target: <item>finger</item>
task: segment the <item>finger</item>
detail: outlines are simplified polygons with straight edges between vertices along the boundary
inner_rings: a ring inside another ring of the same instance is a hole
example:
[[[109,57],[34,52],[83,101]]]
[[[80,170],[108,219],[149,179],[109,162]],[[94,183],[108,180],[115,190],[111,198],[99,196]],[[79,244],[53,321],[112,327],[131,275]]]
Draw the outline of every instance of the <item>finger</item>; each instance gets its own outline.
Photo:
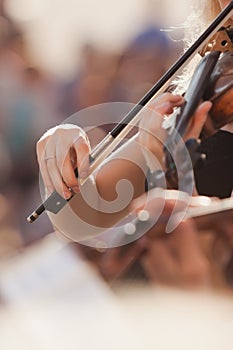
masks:
[[[42,177],[45,188],[48,195],[52,193],[54,190],[55,189],[52,182],[47,169],[47,165],[45,159],[42,159],[40,163],[39,164],[40,168],[40,172]]]
[[[225,240],[227,243],[229,248],[232,249],[233,247],[233,231],[232,226],[233,222],[232,221],[232,216],[230,220],[226,218],[223,222],[220,221],[215,227],[215,228],[222,240]]]
[[[36,153],[39,166],[40,167],[44,158],[45,158],[46,152],[47,151],[49,155],[54,156],[55,156],[55,148],[50,146],[52,145],[47,142],[39,140],[36,145]],[[52,149],[49,149],[50,148]],[[52,153],[49,153],[50,152]]]
[[[78,181],[75,175],[74,169],[74,165],[71,158],[71,153],[69,149],[64,155],[64,149],[63,147],[61,148],[57,148],[56,152],[57,164],[57,165],[62,176],[63,181],[67,187],[67,188],[71,188],[74,192],[79,193],[80,191]]]
[[[111,277],[111,278],[119,276],[126,272],[129,267],[138,259],[145,249],[145,244],[141,244],[139,240],[136,242],[128,245],[110,249],[109,251],[105,253],[101,262],[101,267],[102,271],[104,271],[105,276]]]
[[[200,249],[198,245],[197,231],[196,230],[194,225],[191,220],[188,220],[181,222],[173,232],[170,237],[169,243],[172,245],[176,247],[182,247],[181,249],[177,249],[177,256],[178,256],[180,260],[195,256],[198,252],[200,255]]]
[[[170,253],[165,241],[159,239],[152,242],[150,246],[150,250],[148,252],[142,260],[143,266],[149,278],[153,281],[159,283],[173,284],[173,283],[177,282],[178,277],[177,274],[177,270],[176,261]]]
[[[181,282],[185,285],[198,285],[205,284],[209,282],[209,264],[207,259],[202,251],[200,244],[198,239],[197,232],[191,220],[187,220],[180,224],[169,238],[168,243],[170,245],[171,251],[176,257],[177,261],[179,265]]]
[[[187,132],[185,136],[185,140],[186,139],[196,138],[195,139],[199,138],[199,136],[202,130],[207,118],[208,113],[211,108],[212,104],[210,101],[205,101],[198,107],[194,115],[190,125]]]
[[[84,137],[79,137],[75,143],[74,142],[73,147],[74,149],[76,154],[76,158],[79,176],[81,178],[86,178],[88,175],[90,163],[89,162],[90,146],[86,139],[82,138]]]
[[[184,98],[179,94],[173,94],[169,92],[165,92],[157,97],[151,101],[151,103],[156,109],[156,105],[158,106],[164,104],[162,103],[170,102],[176,104],[174,103],[179,103],[182,99],[184,102]]]
[[[137,260],[146,249],[147,245],[147,241],[145,240],[138,240],[133,243],[129,244],[128,248],[123,255],[120,256],[120,259],[123,266],[127,266],[134,261]]]
[[[46,141],[38,142],[37,147],[37,152],[39,163],[41,174],[46,190],[48,194],[52,193],[55,190],[63,197],[67,199],[71,197],[71,193],[68,187],[64,184],[61,173],[58,166],[57,161],[57,143],[55,138],[52,137]]]
[[[163,115],[164,114],[169,114],[173,113],[173,111],[174,107],[178,107],[182,105],[184,103],[184,99],[181,95],[177,95],[169,93],[165,93],[161,95],[161,97],[151,102],[150,106],[154,111]]]
[[[39,167],[40,171],[43,181],[47,194],[51,194],[54,190],[53,182],[52,182],[47,166],[46,154],[48,154],[51,159],[54,158],[55,160],[55,149],[56,148],[52,147],[47,141],[44,146],[44,142],[38,142],[37,145],[36,149]]]
[[[61,173],[57,164],[57,159],[55,158],[50,158],[46,160],[47,170],[53,185],[55,189],[60,195],[66,199],[70,198],[71,194],[70,190],[63,181],[63,179]]]

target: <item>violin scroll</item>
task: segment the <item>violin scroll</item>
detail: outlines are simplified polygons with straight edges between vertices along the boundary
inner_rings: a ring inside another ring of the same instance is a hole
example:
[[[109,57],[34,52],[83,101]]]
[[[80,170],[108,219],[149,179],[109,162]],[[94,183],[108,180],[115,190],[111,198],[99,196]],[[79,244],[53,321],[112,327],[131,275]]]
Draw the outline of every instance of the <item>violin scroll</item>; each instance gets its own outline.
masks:
[[[205,56],[205,54],[210,52],[213,51],[221,51],[219,52],[233,51],[233,20],[229,19],[225,24],[225,25],[220,28],[212,37],[210,41],[205,45],[199,53],[201,56]]]

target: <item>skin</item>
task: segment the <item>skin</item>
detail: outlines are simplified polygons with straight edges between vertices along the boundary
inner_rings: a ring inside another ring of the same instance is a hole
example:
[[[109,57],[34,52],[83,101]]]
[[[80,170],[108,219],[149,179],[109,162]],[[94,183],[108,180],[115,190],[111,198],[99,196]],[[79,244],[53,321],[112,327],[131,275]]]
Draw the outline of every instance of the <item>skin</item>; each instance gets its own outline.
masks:
[[[37,155],[41,173],[45,186],[50,194],[54,189],[67,199],[70,195],[70,188],[79,193],[79,185],[73,171],[74,167],[78,166],[80,178],[86,178],[89,172],[89,165],[88,158],[90,151],[90,146],[87,137],[80,127],[72,125],[61,125],[46,132],[37,143]],[[141,130],[134,140],[154,153],[160,152],[161,145],[156,138],[157,134],[164,143],[167,136],[165,132],[161,127],[163,119],[163,114],[172,114],[174,107],[183,105],[184,99],[180,96],[167,93],[160,96],[151,106],[154,113],[149,116],[144,117],[140,125]],[[99,171],[97,177],[98,188],[100,189],[100,193],[104,198],[108,199],[109,195],[109,188],[107,184],[111,181],[111,188],[113,187],[109,172],[109,166],[111,166],[111,172],[116,174],[114,183],[116,183],[122,178],[127,178],[128,169],[125,163],[123,167],[112,157]],[[211,102],[203,102],[199,107],[190,126],[187,137],[198,137],[198,136],[211,106]],[[140,175],[135,164],[136,175],[139,175],[139,180],[135,180],[135,184],[138,184],[146,179]],[[138,159],[144,161],[139,146]],[[130,155],[132,151],[130,142],[126,145]],[[121,156],[121,150],[115,154]],[[49,156],[49,160],[44,156]],[[112,198],[111,190],[110,197]]]

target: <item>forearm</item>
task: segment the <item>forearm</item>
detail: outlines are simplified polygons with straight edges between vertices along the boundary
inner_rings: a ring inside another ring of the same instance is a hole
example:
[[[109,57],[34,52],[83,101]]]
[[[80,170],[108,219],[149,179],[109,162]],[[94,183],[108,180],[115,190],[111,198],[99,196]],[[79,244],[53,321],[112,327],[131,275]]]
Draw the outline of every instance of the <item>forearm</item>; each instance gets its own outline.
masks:
[[[68,203],[62,211],[55,215],[49,215],[54,227],[65,235],[75,237],[79,240],[91,236],[95,235],[111,227],[129,214],[129,207],[133,199],[141,194],[145,191],[145,183],[147,166],[136,137],[134,137],[112,154],[81,187],[81,192],[73,197]]]
[[[117,198],[117,194],[119,190],[119,186],[124,183],[128,182],[128,187],[133,189],[133,196],[134,198],[138,196],[145,191],[145,182],[146,174],[148,169],[145,158],[143,154],[141,145],[138,141],[137,134],[135,136],[114,152],[99,168],[94,174],[97,187],[100,196],[104,199],[108,201],[112,201]]]

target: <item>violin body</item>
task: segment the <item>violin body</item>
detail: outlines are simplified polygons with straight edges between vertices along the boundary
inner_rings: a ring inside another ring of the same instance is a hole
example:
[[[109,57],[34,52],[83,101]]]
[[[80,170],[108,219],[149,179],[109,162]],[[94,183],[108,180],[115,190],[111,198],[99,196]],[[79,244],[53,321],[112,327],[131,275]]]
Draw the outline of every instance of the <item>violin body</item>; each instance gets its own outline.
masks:
[[[204,134],[209,136],[214,133],[220,128],[229,123],[233,121],[233,51],[229,51],[222,53],[210,78],[210,80],[204,95],[204,100],[210,100],[213,104],[213,105],[209,113],[209,117],[204,128]]]
[[[165,149],[165,159],[166,177],[169,187],[178,189],[177,161],[179,152],[175,140],[176,130],[180,136],[183,136],[195,109],[202,100],[210,100],[213,104],[202,132],[202,136],[207,138],[214,134],[223,126],[233,121],[233,51],[227,51],[222,53],[215,51],[208,52],[202,59],[198,66],[197,66],[185,95],[186,102],[180,113],[177,117],[175,132],[171,134],[167,143],[171,146]],[[196,143],[194,147],[189,148],[186,142],[186,147],[189,151],[193,166],[195,166],[197,160],[201,158],[200,148],[200,144]],[[183,166],[184,161],[179,165],[179,167]],[[168,149],[172,150],[172,155]]]

